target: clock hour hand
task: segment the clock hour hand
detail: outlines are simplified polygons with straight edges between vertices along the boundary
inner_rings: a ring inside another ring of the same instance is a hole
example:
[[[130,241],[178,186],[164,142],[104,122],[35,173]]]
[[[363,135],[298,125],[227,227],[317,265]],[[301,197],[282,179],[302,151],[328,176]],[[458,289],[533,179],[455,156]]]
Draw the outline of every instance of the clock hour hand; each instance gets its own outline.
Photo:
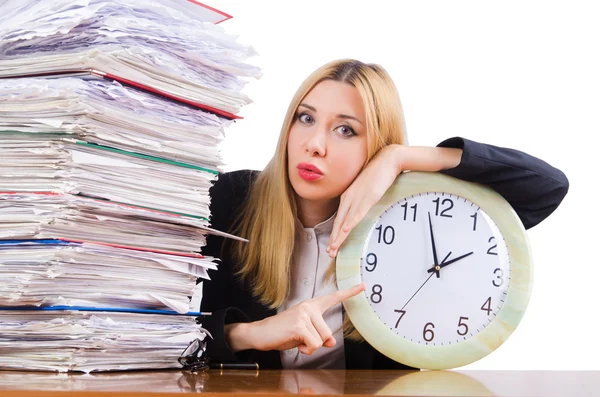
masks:
[[[437,266],[435,266],[427,270],[428,274],[429,273],[435,272],[439,274],[439,270],[442,268],[458,261],[473,254],[473,251],[468,253],[460,256],[456,258],[450,260],[446,262],[445,261],[441,264]]]

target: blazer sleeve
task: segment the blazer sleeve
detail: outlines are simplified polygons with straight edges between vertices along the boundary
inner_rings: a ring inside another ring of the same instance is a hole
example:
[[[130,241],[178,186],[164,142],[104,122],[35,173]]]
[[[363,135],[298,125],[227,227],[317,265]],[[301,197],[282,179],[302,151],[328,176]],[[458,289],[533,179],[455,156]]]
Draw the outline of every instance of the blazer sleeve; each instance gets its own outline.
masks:
[[[224,326],[230,323],[250,321],[249,317],[241,310],[234,306],[234,296],[239,287],[236,283],[232,261],[223,249],[225,238],[209,234],[206,245],[201,250],[203,255],[218,258],[217,266],[218,270],[208,272],[211,279],[202,281],[202,290],[201,311],[210,312],[211,316],[206,316],[201,319],[202,326],[210,332],[212,339],[207,340],[207,356],[212,360],[218,362],[234,362],[244,359],[244,353],[233,354],[225,339]],[[211,227],[224,232],[230,232],[238,212],[247,195],[252,179],[255,175],[253,171],[244,170],[221,174],[210,190]]]
[[[483,184],[492,188],[506,199],[516,212],[526,229],[532,228],[546,218],[557,208],[568,192],[569,181],[563,172],[540,159],[518,150],[500,147],[476,142],[460,137],[456,137],[445,140],[436,146],[440,147],[459,148],[463,150],[461,161],[457,167],[440,172],[466,181]]]

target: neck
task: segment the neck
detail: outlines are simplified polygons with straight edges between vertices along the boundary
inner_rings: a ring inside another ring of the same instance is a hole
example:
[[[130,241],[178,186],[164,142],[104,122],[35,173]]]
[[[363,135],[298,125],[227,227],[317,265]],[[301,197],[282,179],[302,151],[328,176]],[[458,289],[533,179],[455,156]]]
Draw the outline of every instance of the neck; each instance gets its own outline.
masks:
[[[328,219],[337,211],[339,204],[339,198],[326,200],[307,200],[296,196],[296,200],[298,212],[298,218],[304,227],[308,227],[311,228]]]

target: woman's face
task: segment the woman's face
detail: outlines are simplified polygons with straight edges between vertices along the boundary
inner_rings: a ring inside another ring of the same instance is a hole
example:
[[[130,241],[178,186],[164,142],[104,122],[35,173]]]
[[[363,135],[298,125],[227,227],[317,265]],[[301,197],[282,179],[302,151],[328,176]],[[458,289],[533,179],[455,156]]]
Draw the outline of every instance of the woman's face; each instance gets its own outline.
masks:
[[[349,84],[330,80],[324,80],[316,85],[307,95],[298,107],[289,135],[287,145],[289,179],[297,195],[306,200],[325,201],[338,198],[349,186],[360,172],[367,158],[367,143],[365,113],[362,100],[356,88]]]

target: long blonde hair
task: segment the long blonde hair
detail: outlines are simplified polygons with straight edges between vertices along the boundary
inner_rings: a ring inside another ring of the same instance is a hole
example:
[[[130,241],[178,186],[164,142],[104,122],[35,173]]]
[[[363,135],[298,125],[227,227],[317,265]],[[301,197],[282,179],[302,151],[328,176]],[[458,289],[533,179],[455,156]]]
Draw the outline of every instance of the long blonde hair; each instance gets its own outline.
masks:
[[[292,99],[283,122],[275,154],[251,187],[247,199],[238,215],[233,232],[249,240],[249,243],[233,241],[233,257],[240,266],[236,273],[251,289],[253,296],[263,304],[273,309],[283,305],[290,288],[290,267],[294,246],[297,209],[293,189],[289,181],[287,171],[287,142],[290,129],[294,121],[298,106],[315,85],[324,80],[334,80],[352,85],[357,89],[363,101],[365,111],[368,148],[367,159],[363,167],[384,147],[391,144],[407,144],[403,110],[397,90],[390,76],[381,66],[374,64],[367,64],[351,59],[341,59],[326,64],[314,71],[300,86]],[[344,329],[347,334],[353,330],[349,321],[344,318]],[[351,339],[361,339],[357,332],[352,332]]]

